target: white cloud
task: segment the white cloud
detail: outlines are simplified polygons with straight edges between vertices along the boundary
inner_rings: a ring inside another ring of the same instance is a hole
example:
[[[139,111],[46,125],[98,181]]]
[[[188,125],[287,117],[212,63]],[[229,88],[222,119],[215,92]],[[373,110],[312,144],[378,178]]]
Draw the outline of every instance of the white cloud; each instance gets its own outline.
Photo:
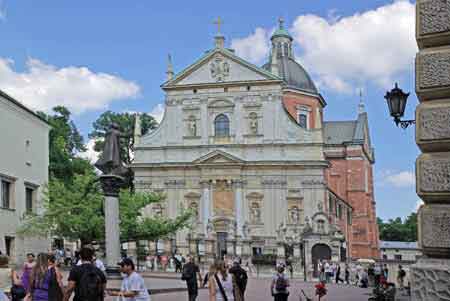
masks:
[[[159,124],[161,122],[164,115],[165,108],[163,104],[161,103],[155,106],[149,114],[153,116]]]
[[[85,152],[81,152],[77,154],[78,157],[83,158],[89,160],[93,165],[99,158],[99,152],[96,152],[94,149],[96,139],[90,139],[86,145],[86,150]]]
[[[384,179],[383,181],[388,184],[392,185],[396,187],[410,187],[415,185],[415,175],[413,172],[409,171],[404,171],[396,172],[390,171],[386,171],[382,174],[384,174]]]
[[[235,50],[237,55],[247,60],[256,64],[260,64],[268,57],[270,49],[269,38],[269,31],[259,27],[257,27],[254,33],[244,38],[233,39],[231,43],[231,47]]]
[[[18,72],[14,70],[14,63],[11,59],[0,58],[0,87],[6,92],[20,101],[34,109],[49,112],[55,105],[63,105],[70,109],[73,113],[81,113],[90,110],[104,109],[114,100],[124,99],[136,97],[139,94],[140,88],[136,83],[125,80],[117,76],[104,73],[96,73],[85,67],[80,67],[70,66],[59,68],[45,63],[37,59],[29,58],[26,64],[26,70],[22,72]]]
[[[392,3],[372,10],[346,17],[328,20],[315,15],[302,15],[297,17],[291,29],[295,42],[303,49],[299,61],[304,64],[311,73],[315,75],[322,84],[332,89],[345,92],[352,83],[360,83],[367,80],[372,81],[380,85],[389,85],[395,76],[407,70],[412,70],[417,47],[414,35],[415,21],[415,12],[414,5],[405,0]]]

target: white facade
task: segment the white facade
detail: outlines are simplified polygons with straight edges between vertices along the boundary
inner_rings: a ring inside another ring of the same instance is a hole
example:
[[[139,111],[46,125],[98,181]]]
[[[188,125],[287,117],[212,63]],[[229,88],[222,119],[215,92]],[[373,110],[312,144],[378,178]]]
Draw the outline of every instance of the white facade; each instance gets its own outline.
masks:
[[[7,95],[0,91],[0,200],[0,249],[3,254],[10,254],[10,262],[21,263],[27,252],[36,252],[47,251],[49,246],[49,240],[40,238],[27,238],[19,237],[16,233],[21,220],[28,210],[38,214],[42,209],[41,203],[43,189],[48,181],[49,149],[49,134],[50,126],[31,111]]]
[[[328,193],[324,172],[329,164],[324,158],[320,111],[312,112],[316,115],[317,128],[303,128],[288,114],[283,105],[283,82],[279,77],[240,59],[231,51],[221,47],[220,43],[214,50],[208,51],[202,58],[163,85],[166,95],[164,119],[156,130],[140,138],[135,150],[135,157],[132,165],[135,175],[135,188],[139,191],[151,191],[163,193],[166,197],[162,204],[154,204],[145,209],[149,216],[164,216],[174,218],[185,208],[193,208],[197,213],[192,230],[179,231],[171,242],[166,242],[166,252],[173,250],[205,256],[206,260],[225,254],[247,257],[259,252],[276,255],[281,260],[286,258],[284,244],[289,243],[294,249],[291,254],[299,265],[302,233],[309,233],[303,244],[307,250],[305,260],[311,264],[311,251],[314,245],[326,245],[333,259],[339,260],[339,240],[333,236],[337,231],[335,225],[330,225],[325,209]],[[228,120],[226,134],[221,134],[219,120]]]

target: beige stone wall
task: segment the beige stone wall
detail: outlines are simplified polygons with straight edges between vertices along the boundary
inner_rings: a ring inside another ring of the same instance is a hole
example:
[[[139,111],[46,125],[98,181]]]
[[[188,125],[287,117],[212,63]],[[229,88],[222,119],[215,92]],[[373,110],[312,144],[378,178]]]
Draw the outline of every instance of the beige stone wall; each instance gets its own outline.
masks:
[[[423,153],[419,155],[416,164],[416,185],[417,193],[425,203],[419,210],[419,243],[425,255],[418,263],[411,267],[411,274],[412,300],[450,300],[450,172],[450,117],[450,0],[418,0],[416,6],[416,37],[420,49],[416,59],[416,92],[420,102],[416,110],[416,142]]]

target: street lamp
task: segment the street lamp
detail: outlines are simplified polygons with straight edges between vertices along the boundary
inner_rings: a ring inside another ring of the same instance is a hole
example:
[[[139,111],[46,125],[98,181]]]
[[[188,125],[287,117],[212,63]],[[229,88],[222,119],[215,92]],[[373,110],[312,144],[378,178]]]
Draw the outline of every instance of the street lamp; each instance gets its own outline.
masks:
[[[390,114],[394,119],[394,121],[398,127],[399,123],[402,129],[406,129],[410,124],[415,124],[415,120],[401,120],[404,114],[408,96],[411,94],[409,93],[405,93],[399,88],[397,83],[395,83],[395,87],[389,92],[389,90],[384,97],[386,99],[390,113]]]

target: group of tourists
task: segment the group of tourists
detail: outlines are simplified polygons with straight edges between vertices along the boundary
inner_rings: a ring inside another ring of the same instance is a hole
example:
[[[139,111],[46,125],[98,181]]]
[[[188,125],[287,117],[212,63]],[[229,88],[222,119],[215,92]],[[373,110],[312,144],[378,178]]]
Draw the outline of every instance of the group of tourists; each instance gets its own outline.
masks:
[[[248,277],[246,270],[242,268],[240,258],[235,258],[231,265],[223,260],[218,260],[209,266],[209,270],[203,278],[201,274],[198,266],[195,262],[193,257],[188,254],[186,264],[184,264],[181,279],[186,281],[188,292],[188,301],[195,301],[198,296],[198,289],[201,287],[207,287],[209,291],[209,301],[244,301]]]
[[[0,301],[17,301],[21,300],[32,301],[68,301],[73,293],[73,301],[103,301],[106,295],[121,297],[121,301],[150,301],[150,297],[143,278],[135,270],[135,266],[132,260],[128,258],[124,258],[118,263],[123,279],[120,290],[106,290],[107,280],[103,263],[95,257],[95,253],[93,249],[88,247],[83,247],[79,252],[79,260],[72,268],[67,279],[67,286],[63,286],[63,275],[59,269],[55,255],[52,253],[39,253],[35,259],[34,254],[28,254],[27,259],[21,271],[17,272],[9,267],[8,257],[0,255]]]

